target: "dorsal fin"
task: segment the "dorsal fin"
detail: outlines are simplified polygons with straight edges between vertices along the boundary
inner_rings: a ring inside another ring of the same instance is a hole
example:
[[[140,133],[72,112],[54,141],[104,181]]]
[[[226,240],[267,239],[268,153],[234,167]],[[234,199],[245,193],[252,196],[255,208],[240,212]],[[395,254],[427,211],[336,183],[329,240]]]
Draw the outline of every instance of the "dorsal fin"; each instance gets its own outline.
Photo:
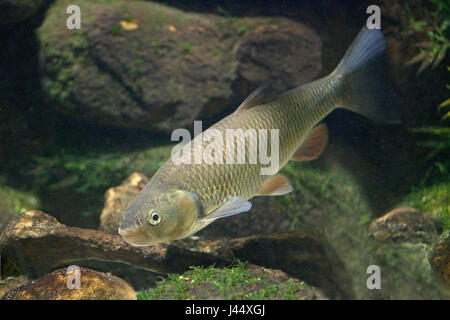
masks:
[[[235,112],[241,112],[273,100],[279,93],[269,84],[264,84],[253,91],[240,105]]]

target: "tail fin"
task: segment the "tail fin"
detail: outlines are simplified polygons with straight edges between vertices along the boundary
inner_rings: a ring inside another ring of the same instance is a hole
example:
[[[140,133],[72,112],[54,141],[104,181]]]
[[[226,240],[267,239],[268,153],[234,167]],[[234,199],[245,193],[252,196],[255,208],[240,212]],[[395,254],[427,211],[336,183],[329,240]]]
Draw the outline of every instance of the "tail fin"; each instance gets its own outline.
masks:
[[[389,94],[386,85],[384,68],[386,43],[383,35],[379,29],[368,29],[365,25],[355,39],[347,51],[345,55],[335,70],[332,74],[343,78],[344,90],[344,98],[342,108],[346,109],[365,116],[377,122],[392,123],[400,123],[400,115],[392,95]]]

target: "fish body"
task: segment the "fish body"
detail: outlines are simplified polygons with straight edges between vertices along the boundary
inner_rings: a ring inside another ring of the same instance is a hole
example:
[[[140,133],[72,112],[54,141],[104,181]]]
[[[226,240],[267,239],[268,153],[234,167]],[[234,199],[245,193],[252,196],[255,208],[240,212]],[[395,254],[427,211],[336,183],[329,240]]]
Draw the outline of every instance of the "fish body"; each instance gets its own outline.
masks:
[[[340,98],[333,88],[337,85],[334,79],[328,78],[314,82],[310,85],[311,89],[303,87],[287,92],[271,101],[254,108],[233,113],[221,120],[199,135],[186,147],[191,148],[193,145],[191,160],[194,156],[196,146],[200,146],[202,151],[211,143],[204,138],[212,130],[217,130],[226,138],[226,130],[232,129],[245,131],[252,128],[257,132],[262,129],[269,130],[274,129],[279,130],[279,166],[276,171],[282,168],[292,157],[307,135],[316,124],[332,111]],[[157,171],[148,185],[148,189],[159,189],[163,186],[168,189],[181,190],[187,190],[197,195],[203,210],[207,214],[233,196],[238,196],[247,200],[258,194],[261,184],[271,176],[261,175],[261,167],[265,166],[259,162],[255,164],[248,163],[240,164],[226,164],[226,153],[230,151],[223,144],[223,160],[221,164],[214,163],[210,164],[176,164],[170,159]],[[249,152],[248,137],[245,146],[247,155]],[[321,96],[314,94],[322,92]],[[268,142],[270,150],[270,138]]]
[[[243,139],[246,157],[244,163],[227,163],[227,153],[237,154],[237,143],[218,143],[219,148],[213,152],[220,163],[206,163],[202,161],[198,163],[175,163],[171,158],[157,171],[150,181],[125,211],[119,232],[126,241],[134,245],[145,245],[182,238],[195,233],[217,219],[250,210],[251,204],[248,200],[257,195],[281,195],[289,192],[293,189],[285,177],[276,174],[266,175],[261,173],[263,168],[268,166],[260,161],[249,161],[252,152],[250,139],[255,138],[247,133],[266,132],[268,137],[274,129],[277,133],[277,140],[266,139],[267,154],[276,153],[277,157],[275,172],[282,168],[289,160],[312,160],[321,153],[327,143],[327,133],[326,126],[318,123],[336,108],[341,107],[364,115],[377,121],[394,122],[398,118],[395,108],[390,109],[384,104],[389,103],[384,92],[380,63],[385,47],[385,41],[380,31],[363,28],[336,69],[328,76],[278,95],[274,94],[270,87],[262,87],[250,95],[235,112],[224,118],[196,137],[181,149],[192,158],[206,150],[216,140],[209,137],[220,135],[225,138],[230,130],[234,130],[238,139]]]

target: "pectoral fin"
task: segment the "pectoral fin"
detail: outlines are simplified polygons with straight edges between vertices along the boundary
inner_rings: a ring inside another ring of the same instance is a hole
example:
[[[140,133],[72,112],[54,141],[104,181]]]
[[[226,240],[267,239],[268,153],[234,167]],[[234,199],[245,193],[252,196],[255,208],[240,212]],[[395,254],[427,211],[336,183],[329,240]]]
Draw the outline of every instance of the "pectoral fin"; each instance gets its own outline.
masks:
[[[217,208],[212,212],[200,220],[204,221],[208,221],[230,216],[244,212],[246,212],[250,210],[252,206],[251,202],[248,201],[239,197],[232,197],[226,202]]]
[[[328,139],[328,134],[326,125],[323,122],[315,127],[311,130],[308,136],[294,154],[291,159],[297,161],[308,161],[316,159],[323,151],[325,149]]]
[[[272,196],[283,195],[291,192],[293,189],[292,185],[289,182],[287,178],[283,175],[279,174],[279,175],[272,176],[262,183],[258,192],[258,195],[263,195]]]

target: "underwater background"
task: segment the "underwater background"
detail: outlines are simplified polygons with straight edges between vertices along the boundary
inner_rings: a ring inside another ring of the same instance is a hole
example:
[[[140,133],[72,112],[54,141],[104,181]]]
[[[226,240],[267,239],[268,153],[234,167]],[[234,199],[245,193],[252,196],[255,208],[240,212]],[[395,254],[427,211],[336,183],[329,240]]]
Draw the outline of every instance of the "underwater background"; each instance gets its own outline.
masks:
[[[448,59],[450,20],[450,4],[445,0],[377,1],[220,1],[30,0],[0,0],[0,246],[1,260],[0,295],[5,299],[271,299],[448,299],[450,295],[450,157],[450,63]],[[381,8],[381,29],[387,40],[388,82],[402,113],[402,125],[382,125],[340,109],[325,118],[329,131],[328,147],[318,159],[307,163],[291,162],[280,171],[290,178],[295,192],[281,197],[256,197],[252,212],[219,220],[190,238],[147,247],[130,247],[116,234],[121,213],[153,174],[169,158],[173,144],[169,134],[176,128],[192,128],[193,120],[203,120],[204,129],[229,114],[260,84],[269,82],[282,91],[320,78],[333,70],[369,16],[365,9],[374,3]],[[91,279],[79,290],[67,291],[65,279],[68,265],[82,266],[81,277]],[[81,30],[68,30],[66,8],[74,3],[81,8]],[[377,265],[381,271],[381,289],[368,289],[368,266]]]

